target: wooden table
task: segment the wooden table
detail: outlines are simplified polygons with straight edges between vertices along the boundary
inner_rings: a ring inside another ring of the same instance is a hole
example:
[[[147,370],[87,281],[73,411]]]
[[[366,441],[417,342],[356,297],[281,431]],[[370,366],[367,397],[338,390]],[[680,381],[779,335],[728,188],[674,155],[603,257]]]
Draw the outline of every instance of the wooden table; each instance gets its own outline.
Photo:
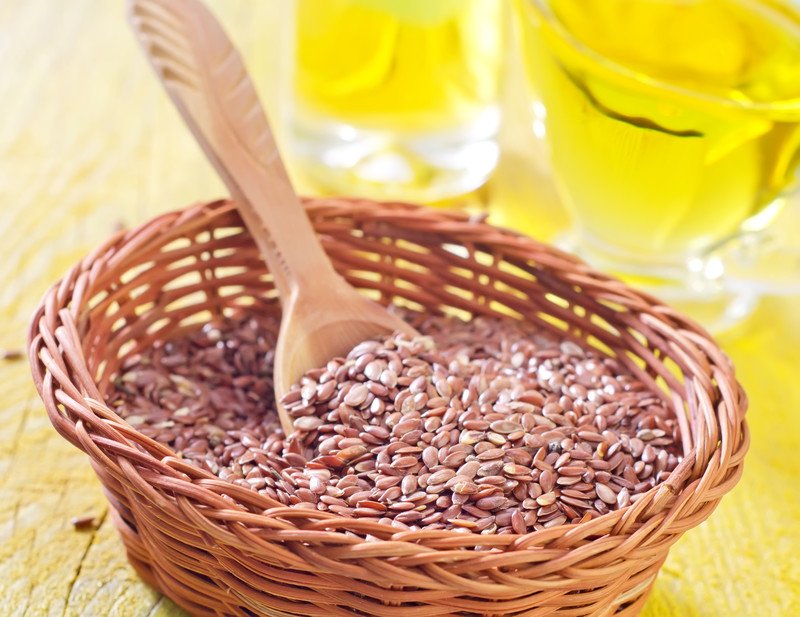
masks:
[[[29,316],[45,288],[120,223],[137,224],[162,211],[225,193],[165,98],[138,51],[124,21],[122,3],[103,0],[0,2],[0,247],[0,348],[22,349]],[[742,481],[707,523],[687,534],[674,548],[643,614],[647,616],[800,616],[800,461],[800,297],[767,299],[749,322],[721,339],[751,397],[750,422],[754,439]],[[175,616],[183,613],[137,579],[107,518],[105,500],[83,454],[67,444],[51,428],[30,379],[26,360],[0,362],[0,615]],[[503,136],[504,159],[493,182],[479,196],[497,221],[528,226],[546,238],[565,221],[537,163],[516,71],[513,65],[506,98],[507,126]],[[285,2],[216,0],[213,4],[241,45],[270,109],[279,108],[279,33],[287,31]],[[69,519],[87,513],[102,521],[97,531],[74,531]]]

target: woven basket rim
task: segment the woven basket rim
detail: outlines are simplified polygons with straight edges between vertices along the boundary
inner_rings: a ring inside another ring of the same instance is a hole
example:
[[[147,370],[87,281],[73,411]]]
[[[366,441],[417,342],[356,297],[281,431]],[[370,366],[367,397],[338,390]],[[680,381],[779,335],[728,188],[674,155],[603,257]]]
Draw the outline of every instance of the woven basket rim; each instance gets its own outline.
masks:
[[[441,551],[451,551],[446,540],[474,536],[476,546],[518,550],[563,539],[564,547],[603,535],[595,531],[613,521],[616,533],[629,534],[649,522],[665,523],[681,516],[682,504],[702,494],[715,502],[735,484],[741,474],[741,464],[750,439],[744,415],[748,403],[730,362],[701,327],[645,293],[634,291],[614,278],[591,269],[578,258],[516,232],[486,224],[482,217],[451,210],[437,210],[400,202],[377,203],[367,199],[309,198],[303,200],[312,218],[333,220],[343,216],[343,210],[370,210],[375,222],[390,224],[402,219],[424,220],[431,234],[444,233],[449,225],[474,226],[483,234],[480,243],[486,243],[487,234],[510,251],[535,247],[548,251],[553,264],[574,266],[587,281],[611,285],[614,290],[624,290],[653,307],[646,320],[649,328],[663,327],[683,337],[683,344],[699,345],[707,352],[713,349],[717,372],[713,375],[731,391],[722,393],[727,402],[738,401],[738,408],[730,410],[741,430],[724,466],[721,460],[724,441],[732,439],[723,426],[721,437],[703,464],[695,447],[690,450],[668,480],[657,485],[632,504],[584,523],[568,524],[522,534],[482,535],[446,530],[425,530],[402,532],[388,524],[277,504],[265,512],[255,504],[269,498],[235,485],[182,461],[173,451],[138,432],[99,399],[86,394],[85,383],[74,383],[90,376],[80,350],[81,341],[75,325],[86,300],[80,285],[89,285],[87,278],[99,279],[106,272],[95,264],[109,265],[144,248],[156,229],[169,229],[205,212],[218,217],[234,212],[234,205],[226,200],[205,202],[161,215],[133,229],[117,233],[73,267],[64,277],[49,288],[34,315],[28,335],[29,357],[37,389],[45,401],[49,417],[57,430],[73,444],[103,461],[114,454],[129,462],[138,461],[151,469],[141,476],[151,487],[139,487],[157,500],[157,489],[172,493],[175,500],[189,499],[228,511],[219,520],[235,520],[251,526],[281,529],[299,540],[305,532],[318,539],[321,530],[349,543],[367,545],[361,555],[367,557],[373,538],[392,537],[390,541],[420,548],[423,539],[427,552],[441,540]],[[106,428],[98,434],[87,430],[88,411],[95,416],[94,430],[102,423]],[[416,550],[405,554],[425,560],[424,553]],[[60,396],[54,389],[55,380],[62,387]],[[458,236],[459,241],[470,242],[469,236]],[[73,387],[72,392],[62,389],[69,382]],[[83,362],[83,368],[76,372],[74,365]],[[50,352],[60,348],[62,358]],[[344,534],[350,530],[359,537]],[[308,524],[309,517],[319,522]],[[224,491],[231,499],[220,497]],[[154,453],[163,454],[160,461]]]

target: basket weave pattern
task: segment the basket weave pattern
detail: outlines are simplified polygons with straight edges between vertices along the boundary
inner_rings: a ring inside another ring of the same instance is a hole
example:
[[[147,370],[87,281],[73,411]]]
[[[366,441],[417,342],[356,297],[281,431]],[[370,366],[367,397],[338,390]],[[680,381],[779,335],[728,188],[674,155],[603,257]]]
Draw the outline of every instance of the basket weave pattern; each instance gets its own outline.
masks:
[[[34,379],[57,432],[86,453],[102,483],[130,560],[142,578],[196,615],[359,615],[389,617],[462,615],[637,615],[672,544],[686,531],[703,521],[739,479],[749,439],[744,417],[747,401],[727,358],[702,330],[670,309],[550,247],[453,212],[355,200],[319,199],[306,201],[307,210],[337,270],[383,303],[398,302],[419,310],[515,316],[585,341],[613,355],[678,410],[685,459],[667,480],[627,507],[579,525],[566,525],[522,535],[483,535],[442,530],[403,532],[387,525],[285,506],[185,463],[171,450],[138,433],[103,403],[124,359],[209,318],[258,306],[276,297],[271,278],[230,202],[212,202],[158,217],[135,230],[117,234],[75,266],[46,295],[33,320],[29,339]]]

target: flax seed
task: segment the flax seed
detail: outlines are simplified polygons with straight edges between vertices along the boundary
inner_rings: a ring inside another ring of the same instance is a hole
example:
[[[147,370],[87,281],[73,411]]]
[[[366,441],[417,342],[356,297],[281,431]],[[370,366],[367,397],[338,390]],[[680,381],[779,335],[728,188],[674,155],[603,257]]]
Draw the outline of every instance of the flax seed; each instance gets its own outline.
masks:
[[[275,414],[271,366],[279,324],[277,305],[260,314],[220,320],[167,343],[158,342],[146,353],[126,359],[107,402],[137,430],[181,452],[186,461],[289,506],[325,510],[344,517],[368,517],[403,530],[426,527],[480,533],[519,533],[587,520],[628,505],[665,478],[680,463],[680,432],[672,415],[644,385],[595,352],[517,322],[479,317],[468,323],[446,318],[408,315],[417,330],[430,335],[412,340],[399,335],[358,344],[349,354],[309,371],[282,401],[293,421],[294,434],[285,441]]]
[[[87,530],[95,528],[97,524],[97,520],[95,516],[91,515],[85,515],[81,516],[76,516],[71,519],[71,523],[74,529],[81,531]]]

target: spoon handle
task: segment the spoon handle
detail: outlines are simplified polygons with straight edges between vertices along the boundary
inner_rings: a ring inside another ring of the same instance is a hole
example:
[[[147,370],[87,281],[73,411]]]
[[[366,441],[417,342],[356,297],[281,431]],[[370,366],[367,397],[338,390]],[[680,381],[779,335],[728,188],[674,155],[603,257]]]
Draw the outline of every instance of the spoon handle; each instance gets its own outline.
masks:
[[[249,230],[267,261],[282,299],[287,300],[305,282],[313,286],[336,274],[320,244],[292,186],[280,156],[265,114],[241,57],[216,19],[199,0],[128,0],[129,20],[146,54],[173,102],[230,191]]]

